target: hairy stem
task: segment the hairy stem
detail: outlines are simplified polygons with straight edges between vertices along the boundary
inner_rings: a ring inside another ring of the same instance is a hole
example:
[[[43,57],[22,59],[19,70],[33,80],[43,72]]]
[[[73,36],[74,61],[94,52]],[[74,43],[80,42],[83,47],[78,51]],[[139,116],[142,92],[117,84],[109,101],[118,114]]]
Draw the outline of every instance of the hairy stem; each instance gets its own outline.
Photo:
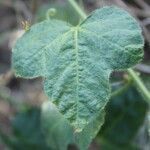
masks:
[[[131,80],[127,82],[127,83],[117,90],[115,90],[115,91],[111,93],[111,98],[113,98],[119,95],[120,95],[126,91],[130,86],[132,82]]]
[[[139,91],[148,103],[150,103],[150,93],[146,87],[145,86],[141,79],[133,69],[128,69],[127,71],[130,76],[131,76]]]
[[[68,0],[68,1],[71,5],[76,11],[79,15],[80,15],[81,19],[85,19],[87,16],[84,12],[75,1],[76,0]]]
[[[137,85],[137,87],[142,95],[146,101],[150,104],[150,93],[146,87],[145,86],[141,79],[133,69],[128,69],[127,71],[129,75],[130,77],[131,75],[131,77],[136,85]],[[82,20],[86,19],[87,15],[85,13],[79,6],[75,0],[68,0],[68,1],[80,16]]]

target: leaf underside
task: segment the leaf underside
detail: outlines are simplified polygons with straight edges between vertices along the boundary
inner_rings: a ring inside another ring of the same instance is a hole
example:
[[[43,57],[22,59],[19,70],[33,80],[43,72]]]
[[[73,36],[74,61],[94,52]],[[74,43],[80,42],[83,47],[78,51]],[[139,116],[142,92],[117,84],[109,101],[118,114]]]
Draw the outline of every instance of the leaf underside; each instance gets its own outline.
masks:
[[[73,127],[75,132],[81,132],[88,124],[96,119],[102,111],[109,100],[110,94],[109,76],[113,70],[119,70],[126,69],[141,61],[143,54],[143,48],[144,42],[141,34],[141,30],[135,19],[132,18],[128,13],[121,9],[111,6],[96,10],[86,19],[82,23],[75,27],[62,21],[54,20],[47,20],[32,26],[18,41],[13,49],[12,62],[12,66],[16,75],[20,77],[29,78],[35,78],[40,76],[44,78],[44,89],[50,100],[56,105],[58,109],[70,123]]]

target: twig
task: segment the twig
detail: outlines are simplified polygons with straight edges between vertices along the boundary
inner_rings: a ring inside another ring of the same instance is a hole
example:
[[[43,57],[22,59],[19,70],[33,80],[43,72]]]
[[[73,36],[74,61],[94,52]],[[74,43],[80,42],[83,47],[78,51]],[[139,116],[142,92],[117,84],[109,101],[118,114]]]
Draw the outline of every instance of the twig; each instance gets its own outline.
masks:
[[[145,4],[147,3],[143,0],[134,0],[139,6],[146,10],[150,10],[150,6],[149,8],[148,4]]]
[[[27,6],[24,4],[24,2],[21,1],[18,1],[16,3],[14,3],[14,7],[17,13],[18,12],[17,16],[19,18],[20,12],[22,12],[23,13],[26,20],[31,21],[33,16],[32,15],[31,11],[27,8]],[[19,14],[19,15],[18,15]]]
[[[10,81],[13,77],[13,75],[12,71],[8,71],[7,73],[0,75],[0,86],[8,84],[9,81],[10,83]]]
[[[35,14],[38,8],[39,1],[37,0],[33,0],[30,2],[32,2],[31,6],[32,8],[32,12],[35,16]]]
[[[28,107],[28,103],[27,105],[24,101],[22,104],[17,102],[15,98],[14,100],[14,97],[11,96],[9,89],[5,89],[0,87],[0,98],[4,99],[3,100],[8,102],[15,110],[19,112],[22,111],[26,110]]]
[[[150,45],[150,33],[146,27],[143,27],[143,33],[144,31],[145,38]]]
[[[139,64],[134,68],[141,72],[148,74],[150,74],[150,66],[143,64]]]
[[[150,18],[147,18],[143,20],[142,23],[145,27],[146,26],[150,25]]]
[[[141,10],[143,9],[136,8],[132,6],[129,7],[130,11],[131,13],[132,11],[132,14],[136,15],[134,16],[143,17],[150,17],[150,11],[146,10]]]
[[[33,13],[31,22],[34,23],[35,19],[35,15],[38,9],[39,3],[39,1],[37,0],[32,0],[31,3],[31,5],[32,15]]]
[[[127,5],[121,0],[113,0],[113,2],[119,6],[124,8],[125,9],[129,11],[129,9]]]

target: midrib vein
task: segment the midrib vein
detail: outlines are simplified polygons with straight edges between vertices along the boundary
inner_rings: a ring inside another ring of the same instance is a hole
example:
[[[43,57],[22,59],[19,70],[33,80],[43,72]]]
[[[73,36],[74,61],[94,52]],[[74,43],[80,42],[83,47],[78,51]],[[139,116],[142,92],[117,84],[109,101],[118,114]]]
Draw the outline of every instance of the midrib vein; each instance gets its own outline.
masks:
[[[77,110],[76,115],[76,123],[78,126],[78,116],[79,118],[78,113],[79,109],[78,111],[79,101],[79,56],[78,52],[79,54],[78,43],[78,30],[79,30],[77,26],[74,31],[74,38],[75,46],[76,60],[76,112]]]

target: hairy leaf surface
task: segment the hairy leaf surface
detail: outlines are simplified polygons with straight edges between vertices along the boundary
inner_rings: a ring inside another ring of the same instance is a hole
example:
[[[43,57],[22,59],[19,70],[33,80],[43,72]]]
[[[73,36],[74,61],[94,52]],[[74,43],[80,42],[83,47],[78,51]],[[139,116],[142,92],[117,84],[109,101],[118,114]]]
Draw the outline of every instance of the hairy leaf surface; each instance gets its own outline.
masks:
[[[110,94],[109,78],[110,74],[113,70],[126,69],[138,63],[143,58],[143,40],[139,26],[135,20],[125,11],[115,7],[105,7],[95,11],[86,19],[82,23],[75,27],[72,26],[64,22],[55,20],[47,20],[33,26],[25,33],[21,39],[19,39],[13,51],[13,68],[16,74],[21,77],[32,78],[40,76],[44,77],[44,88],[50,100],[57,106],[59,110],[70,122],[76,132],[82,131],[88,124],[97,118],[109,100]]]

